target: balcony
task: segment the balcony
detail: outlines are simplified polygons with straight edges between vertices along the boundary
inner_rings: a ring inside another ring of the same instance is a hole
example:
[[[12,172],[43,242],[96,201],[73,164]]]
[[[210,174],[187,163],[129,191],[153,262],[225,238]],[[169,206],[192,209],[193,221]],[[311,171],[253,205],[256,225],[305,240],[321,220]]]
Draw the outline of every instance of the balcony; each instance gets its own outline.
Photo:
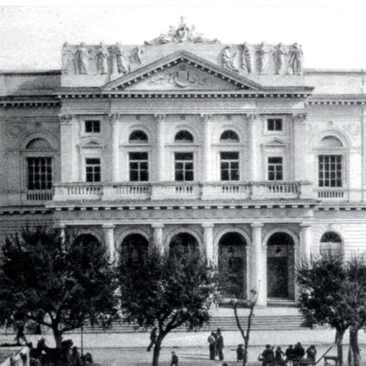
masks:
[[[178,200],[228,200],[232,201],[239,200],[295,199],[316,199],[311,183],[307,182],[209,182],[205,183],[193,182],[169,182],[143,183],[139,182],[133,183],[84,183],[78,182],[76,183],[63,183],[55,184],[55,192],[53,200],[58,202],[69,201],[91,201],[95,200],[104,201],[145,201]]]

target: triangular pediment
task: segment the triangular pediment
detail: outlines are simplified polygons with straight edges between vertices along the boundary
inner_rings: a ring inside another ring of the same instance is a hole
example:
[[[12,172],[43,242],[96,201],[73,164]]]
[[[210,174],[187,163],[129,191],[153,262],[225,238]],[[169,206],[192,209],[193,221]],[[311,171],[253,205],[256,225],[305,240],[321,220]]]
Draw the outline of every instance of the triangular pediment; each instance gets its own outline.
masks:
[[[179,51],[154,62],[108,83],[103,88],[104,91],[118,91],[139,90],[160,91],[175,90],[179,91],[192,90],[261,90],[260,85],[236,73],[224,69],[204,59],[186,51]]]

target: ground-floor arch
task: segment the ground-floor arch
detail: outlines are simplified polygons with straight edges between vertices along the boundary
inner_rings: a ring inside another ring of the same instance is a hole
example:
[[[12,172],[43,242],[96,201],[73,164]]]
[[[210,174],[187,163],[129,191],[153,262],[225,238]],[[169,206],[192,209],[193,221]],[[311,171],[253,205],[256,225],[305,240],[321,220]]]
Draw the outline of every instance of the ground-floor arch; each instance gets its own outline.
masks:
[[[279,299],[288,299],[293,300],[295,297],[295,244],[293,238],[287,232],[276,232],[270,236],[267,242],[267,294],[268,298]]]
[[[219,255],[218,259],[219,273],[219,278],[221,290],[224,297],[246,298],[247,290],[247,244],[245,239],[239,232],[226,232],[220,239],[218,245]]]
[[[184,255],[190,253],[199,252],[199,244],[196,238],[191,234],[187,232],[182,232],[174,235],[171,239],[169,243],[169,253],[171,254],[180,255]]]
[[[127,258],[134,261],[142,261],[143,259],[148,253],[149,242],[145,237],[139,233],[129,233],[122,241],[120,250],[122,258]]]

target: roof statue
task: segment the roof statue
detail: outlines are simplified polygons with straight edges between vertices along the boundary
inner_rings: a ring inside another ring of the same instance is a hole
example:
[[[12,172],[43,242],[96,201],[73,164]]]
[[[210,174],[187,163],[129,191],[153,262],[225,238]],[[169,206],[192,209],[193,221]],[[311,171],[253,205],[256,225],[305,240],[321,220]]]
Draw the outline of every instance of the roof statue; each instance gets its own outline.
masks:
[[[188,26],[186,23],[184,17],[181,17],[179,25],[176,27],[170,26],[168,32],[162,34],[155,38],[150,41],[144,41],[145,45],[159,45],[171,43],[180,43],[184,42],[201,43],[218,43],[220,42],[216,39],[211,40],[206,38],[200,33],[196,32],[194,25]]]

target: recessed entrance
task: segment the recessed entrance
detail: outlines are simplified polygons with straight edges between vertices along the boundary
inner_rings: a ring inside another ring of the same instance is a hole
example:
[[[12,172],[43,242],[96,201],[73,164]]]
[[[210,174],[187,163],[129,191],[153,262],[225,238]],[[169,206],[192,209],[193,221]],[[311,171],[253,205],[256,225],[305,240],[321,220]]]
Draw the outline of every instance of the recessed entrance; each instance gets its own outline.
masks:
[[[294,290],[295,286],[294,281],[294,242],[291,236],[286,233],[281,232],[277,233],[274,233],[269,239],[267,243],[267,292],[268,298],[281,299],[294,299]]]
[[[231,297],[240,298],[246,298],[247,289],[246,278],[246,242],[243,236],[235,232],[230,232],[223,235],[219,242],[219,279],[221,291],[224,297],[233,298]]]
[[[179,256],[183,256],[189,253],[199,252],[199,246],[197,241],[195,237],[192,235],[188,233],[180,233],[178,234],[177,234],[171,239],[169,247],[170,249],[170,254]]]
[[[122,242],[121,248],[121,252],[122,258],[127,258],[132,261],[137,262],[142,262],[143,258],[147,255],[148,251],[148,242],[146,238],[142,235],[137,233],[133,233],[126,236]]]

